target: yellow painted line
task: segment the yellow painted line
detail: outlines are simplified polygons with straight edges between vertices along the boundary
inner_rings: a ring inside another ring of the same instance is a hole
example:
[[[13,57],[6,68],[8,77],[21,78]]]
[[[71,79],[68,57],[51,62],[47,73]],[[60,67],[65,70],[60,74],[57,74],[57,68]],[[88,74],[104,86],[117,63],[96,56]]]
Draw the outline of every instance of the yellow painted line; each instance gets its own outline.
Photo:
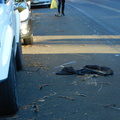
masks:
[[[59,35],[61,36],[57,35],[58,36],[51,35],[53,36],[34,36],[34,38],[47,39],[47,40],[56,39],[120,39],[120,35],[61,35],[63,36]]]

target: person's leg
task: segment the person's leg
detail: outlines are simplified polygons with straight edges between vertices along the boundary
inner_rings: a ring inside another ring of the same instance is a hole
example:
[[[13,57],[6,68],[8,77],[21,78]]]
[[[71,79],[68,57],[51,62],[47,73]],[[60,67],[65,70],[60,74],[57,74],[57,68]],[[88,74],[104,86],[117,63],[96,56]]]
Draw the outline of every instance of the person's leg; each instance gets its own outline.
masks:
[[[62,0],[58,0],[58,13],[60,13],[61,1]]]
[[[58,0],[58,13],[54,15],[57,16],[59,16],[57,17],[62,16],[60,11],[62,0]]]
[[[65,0],[62,0],[62,14],[65,15],[64,13],[65,5]]]

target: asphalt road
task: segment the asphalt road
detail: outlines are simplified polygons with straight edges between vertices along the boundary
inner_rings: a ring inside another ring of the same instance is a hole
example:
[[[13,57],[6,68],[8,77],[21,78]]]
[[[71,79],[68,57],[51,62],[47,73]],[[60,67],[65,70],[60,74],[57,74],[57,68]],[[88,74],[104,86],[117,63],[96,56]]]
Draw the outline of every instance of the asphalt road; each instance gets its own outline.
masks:
[[[119,120],[120,118],[120,63],[119,65],[120,57],[120,6],[119,8],[120,2],[119,0],[76,0],[67,0],[65,8],[65,16],[61,17],[56,17],[54,16],[57,11],[56,9],[52,10],[48,8],[40,7],[42,8],[32,9],[33,15],[34,39],[34,45],[22,46],[23,51],[24,65],[23,71],[17,72],[18,78],[19,97],[20,103],[20,108],[17,114],[13,116],[1,117],[0,120]],[[94,77],[93,75],[75,76],[77,75],[56,75],[55,73],[61,70],[63,66],[72,66],[76,70],[83,68],[86,65],[94,65],[105,66],[109,67],[114,71],[114,75],[103,77],[105,76],[98,76]]]

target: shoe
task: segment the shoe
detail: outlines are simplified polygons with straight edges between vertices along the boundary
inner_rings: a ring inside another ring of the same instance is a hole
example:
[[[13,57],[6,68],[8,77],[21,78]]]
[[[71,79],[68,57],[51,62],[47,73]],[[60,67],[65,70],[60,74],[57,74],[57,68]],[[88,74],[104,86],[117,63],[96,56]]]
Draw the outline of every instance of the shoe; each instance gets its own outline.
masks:
[[[58,17],[62,16],[61,13],[58,12],[58,13],[54,15]]]
[[[62,16],[65,16],[64,12],[63,14],[62,12]]]

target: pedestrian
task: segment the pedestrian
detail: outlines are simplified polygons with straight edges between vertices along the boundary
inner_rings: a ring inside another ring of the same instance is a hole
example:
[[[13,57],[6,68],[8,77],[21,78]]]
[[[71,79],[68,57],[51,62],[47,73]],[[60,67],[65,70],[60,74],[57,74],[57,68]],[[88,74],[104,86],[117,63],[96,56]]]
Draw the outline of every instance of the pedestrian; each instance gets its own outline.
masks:
[[[64,12],[65,6],[65,0],[58,0],[58,13],[54,15],[57,16],[65,16]],[[61,8],[61,4],[62,6],[62,11]]]

